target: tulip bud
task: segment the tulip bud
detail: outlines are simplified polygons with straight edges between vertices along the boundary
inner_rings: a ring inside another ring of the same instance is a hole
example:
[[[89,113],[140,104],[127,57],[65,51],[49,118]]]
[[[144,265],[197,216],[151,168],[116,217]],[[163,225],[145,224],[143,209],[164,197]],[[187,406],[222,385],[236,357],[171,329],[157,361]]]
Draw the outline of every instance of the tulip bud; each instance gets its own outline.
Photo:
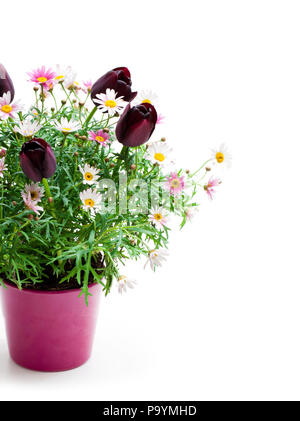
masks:
[[[55,156],[51,147],[45,140],[38,138],[33,138],[33,139],[22,144],[22,148],[20,154],[20,164],[23,171],[25,175],[33,181],[36,182],[40,181],[44,178],[50,178],[54,173],[56,169],[56,160]]]
[[[105,93],[107,88],[112,89],[116,92],[118,97],[123,96],[124,101],[130,102],[137,96],[137,92],[131,92],[131,84],[132,86],[130,71],[125,67],[118,67],[108,72],[100,78],[93,84],[91,92],[91,96],[92,100],[96,99],[97,94]]]
[[[120,118],[117,124],[116,129],[116,136],[120,143],[126,146],[136,147],[141,145],[148,141],[152,134],[154,130],[156,124],[157,118],[157,114],[154,106],[148,103],[144,103],[130,108],[130,104],[128,104]]]
[[[0,97],[2,97],[4,93],[10,92],[11,97],[11,101],[13,101],[14,95],[15,93],[13,84],[11,79],[6,70],[2,64],[0,64]]]

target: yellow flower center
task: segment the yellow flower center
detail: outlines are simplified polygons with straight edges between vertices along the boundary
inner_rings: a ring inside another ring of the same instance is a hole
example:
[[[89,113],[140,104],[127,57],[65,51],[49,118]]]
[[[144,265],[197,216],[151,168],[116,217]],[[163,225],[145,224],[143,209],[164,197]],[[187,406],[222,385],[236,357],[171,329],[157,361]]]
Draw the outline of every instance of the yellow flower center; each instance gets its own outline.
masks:
[[[36,200],[38,197],[38,193],[36,191],[32,191],[30,192],[31,198],[32,200]]]
[[[94,180],[93,179],[94,177],[92,173],[88,172],[86,172],[84,176],[84,178],[88,181]]]
[[[163,218],[161,214],[160,213],[156,213],[155,215],[154,213],[154,218],[158,221],[159,221]]]
[[[56,80],[60,80],[64,78],[64,76],[63,75],[59,75],[55,77]]]
[[[47,78],[45,77],[38,77],[37,80],[39,83],[43,83],[47,82]]]
[[[5,106],[4,104],[1,108],[2,111],[6,113],[10,113],[12,111],[12,107],[10,105],[6,104]]]
[[[154,249],[155,250],[151,250],[149,253],[150,256],[153,257],[157,257],[158,255],[157,251]]]
[[[216,159],[218,163],[222,163],[224,160],[224,154],[221,152],[217,152],[216,155]]]
[[[180,185],[180,183],[178,179],[175,179],[171,181],[171,187],[174,188],[178,188]]]
[[[145,99],[141,102],[144,103],[152,104],[150,100],[149,99]]]
[[[85,199],[85,205],[88,206],[93,207],[95,204],[95,202],[91,199]]]
[[[71,128],[67,127],[66,127],[61,130],[64,132],[70,132],[71,130]]]
[[[111,108],[113,108],[117,106],[117,105],[116,101],[112,100],[108,100],[105,102],[105,106]]]
[[[95,139],[100,142],[104,142],[106,140],[101,136],[96,136],[96,138]]]
[[[126,276],[123,275],[118,278],[119,283],[120,281],[124,281],[125,284],[126,282]]]
[[[160,162],[163,162],[165,160],[165,156],[161,153],[155,153],[154,157],[155,159],[156,160]]]

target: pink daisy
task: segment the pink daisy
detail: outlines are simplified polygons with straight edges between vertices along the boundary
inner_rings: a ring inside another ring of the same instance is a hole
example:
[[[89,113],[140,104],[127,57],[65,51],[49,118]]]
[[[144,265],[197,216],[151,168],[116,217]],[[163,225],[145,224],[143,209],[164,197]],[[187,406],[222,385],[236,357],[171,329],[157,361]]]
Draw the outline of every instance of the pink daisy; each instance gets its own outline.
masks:
[[[17,102],[13,104],[11,102],[11,94],[12,93],[8,92],[1,97],[0,98],[0,119],[4,120],[10,117],[15,118],[16,117],[16,113],[21,110],[20,106]]]
[[[3,178],[3,170],[4,172],[7,168],[5,164],[5,160],[6,159],[2,158],[0,160],[0,178]]]
[[[157,123],[157,125],[160,124],[164,123],[165,116],[161,115],[163,114],[158,114],[157,119],[156,125]]]
[[[43,210],[43,208],[42,207],[37,205],[37,201],[35,201],[31,199],[31,194],[29,193],[25,193],[24,190],[21,194],[25,205],[27,209],[31,210],[37,214],[39,215],[41,210],[42,212]]]
[[[214,196],[215,191],[213,187],[215,187],[219,185],[221,183],[219,179],[211,177],[206,185],[204,185],[204,189],[208,195],[211,200],[213,199],[213,194]]]
[[[102,130],[97,130],[97,132],[92,131],[88,132],[89,136],[89,139],[95,141],[103,146],[107,146],[107,143],[109,139],[109,134],[105,132]]]
[[[92,86],[93,84],[91,80],[87,80],[89,81],[83,81],[83,85],[84,87],[82,88],[85,93],[87,93],[91,92]]]
[[[56,75],[54,71],[51,69],[46,69],[44,65],[42,67],[32,71],[27,74],[30,76],[30,81],[34,82],[37,85],[42,85],[45,90],[47,90],[52,87],[53,87],[55,80]]]
[[[166,188],[168,189],[171,195],[176,195],[178,194],[184,189],[185,185],[184,176],[179,177],[177,173],[176,172],[172,172],[169,177],[167,176]]]

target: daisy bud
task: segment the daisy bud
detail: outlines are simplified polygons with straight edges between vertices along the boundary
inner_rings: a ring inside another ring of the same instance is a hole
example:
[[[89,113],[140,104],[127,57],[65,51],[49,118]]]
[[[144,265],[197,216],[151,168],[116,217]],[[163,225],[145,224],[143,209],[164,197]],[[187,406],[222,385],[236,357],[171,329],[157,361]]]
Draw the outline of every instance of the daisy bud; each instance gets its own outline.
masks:
[[[34,217],[33,214],[29,214],[28,216],[28,220],[33,220]]]
[[[103,129],[103,132],[108,133],[109,133],[109,127],[108,129],[107,127]]]
[[[187,170],[185,171],[187,175],[188,174],[190,173],[190,170]]]
[[[35,218],[36,221],[39,221],[39,217],[37,215]]]
[[[20,154],[20,164],[23,171],[25,175],[33,181],[37,182],[42,180],[44,178],[50,178],[54,173],[56,169],[56,159],[52,149],[50,145],[44,140],[40,138],[33,138],[33,139],[22,144],[22,148]]]
[[[36,92],[40,90],[39,89],[36,85],[34,88],[33,86],[33,90]]]
[[[0,66],[0,97],[2,97],[4,93],[10,92],[11,96],[11,101],[13,100],[15,92],[14,90],[14,86],[10,77],[7,72],[5,68],[1,63]]]
[[[84,103],[83,102],[79,102],[79,106],[81,109],[84,105]]]
[[[125,67],[118,67],[108,72],[96,81],[93,85],[91,91],[91,96],[92,100],[97,99],[96,96],[98,94],[105,93],[108,88],[113,90],[117,93],[119,97],[123,96],[124,101],[130,102],[137,96],[137,92],[131,92],[131,84],[132,86],[130,71]]]
[[[211,168],[209,167],[207,167],[205,168],[207,172],[211,171]]]
[[[5,148],[1,148],[0,151],[0,158],[2,158],[6,156],[6,149]]]
[[[15,206],[17,205],[17,202],[16,201],[12,201],[12,205]]]
[[[87,140],[87,136],[83,135],[84,136],[79,136],[80,139],[86,141]]]
[[[154,106],[148,103],[145,103],[138,105],[131,108],[129,103],[120,118],[117,124],[116,129],[116,136],[120,143],[126,146],[134,147],[139,146],[143,144],[148,141],[152,134],[154,130],[156,124],[157,118],[157,114]]]
[[[165,142],[167,140],[165,139],[167,138],[163,137],[161,139],[162,142]]]
[[[61,100],[61,104],[64,105],[66,104],[66,100]]]
[[[53,107],[51,107],[51,112],[55,112],[55,108]]]
[[[137,169],[136,168],[136,165],[134,164],[133,164],[129,167],[133,170]]]
[[[110,165],[111,168],[114,168],[116,166],[114,165],[116,164],[112,163]]]
[[[49,197],[48,200],[49,204],[53,203],[53,197]]]
[[[80,133],[76,133],[73,135],[77,138],[79,138],[80,135],[78,134]]]
[[[76,157],[78,157],[78,155],[79,155],[77,151],[74,153],[75,158]]]
[[[78,100],[74,99],[71,101],[75,104],[77,101]]]
[[[109,158],[105,158],[104,160],[106,163],[109,162]]]

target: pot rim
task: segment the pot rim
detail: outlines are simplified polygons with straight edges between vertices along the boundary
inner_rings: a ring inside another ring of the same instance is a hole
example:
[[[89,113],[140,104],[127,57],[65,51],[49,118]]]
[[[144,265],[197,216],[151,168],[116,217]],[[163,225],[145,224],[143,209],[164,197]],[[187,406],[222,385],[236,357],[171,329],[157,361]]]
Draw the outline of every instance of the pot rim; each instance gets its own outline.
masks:
[[[2,287],[3,290],[11,288],[20,291],[20,293],[30,294],[51,295],[65,294],[69,293],[70,294],[75,292],[78,291],[78,295],[80,294],[81,290],[81,288],[72,288],[64,290],[52,290],[54,291],[44,290],[27,289],[25,288],[20,290],[17,285],[14,285],[8,284],[4,279],[3,282],[5,284],[6,288]],[[88,285],[88,289],[91,289],[97,286],[101,287],[101,284],[95,283]]]

